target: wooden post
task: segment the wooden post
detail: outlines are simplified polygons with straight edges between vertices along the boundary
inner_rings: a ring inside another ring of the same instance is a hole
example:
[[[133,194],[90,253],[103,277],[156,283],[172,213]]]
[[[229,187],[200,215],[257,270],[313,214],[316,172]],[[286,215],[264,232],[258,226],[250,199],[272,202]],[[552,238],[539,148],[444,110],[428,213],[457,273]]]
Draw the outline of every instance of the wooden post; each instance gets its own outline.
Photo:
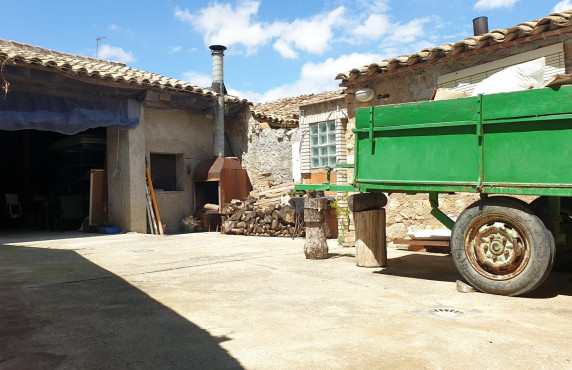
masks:
[[[328,231],[325,214],[327,206],[327,198],[322,197],[318,198],[305,198],[304,209],[304,219],[306,226],[305,230],[306,232],[304,251],[307,259],[326,259],[328,256],[328,248],[326,238]]]
[[[355,246],[355,255],[356,265],[362,267],[379,267],[386,266],[387,262],[386,235],[386,218],[385,209],[379,209],[353,213],[355,225],[355,235],[356,239]]]

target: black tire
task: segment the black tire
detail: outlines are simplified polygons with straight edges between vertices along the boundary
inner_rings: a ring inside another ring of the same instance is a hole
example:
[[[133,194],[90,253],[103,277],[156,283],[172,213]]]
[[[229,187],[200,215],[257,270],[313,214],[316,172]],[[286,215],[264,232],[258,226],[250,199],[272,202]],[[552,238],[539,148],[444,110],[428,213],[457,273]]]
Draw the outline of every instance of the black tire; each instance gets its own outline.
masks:
[[[561,209],[560,231],[566,234],[566,239],[556,246],[556,257],[553,269],[557,271],[572,272],[572,197],[560,197]],[[547,227],[549,227],[548,197],[544,196],[540,196],[529,204],[531,209],[537,214]]]
[[[529,204],[530,208],[536,213],[545,224],[548,224],[549,217],[548,212],[548,197],[544,196],[540,196],[534,200]],[[568,197],[561,197],[561,210],[562,224],[572,224],[572,198]]]
[[[451,238],[451,251],[455,265],[467,282],[477,289],[487,293],[513,296],[525,294],[537,288],[548,276],[554,263],[555,249],[554,238],[542,221],[530,208],[526,203],[514,198],[506,197],[491,197],[475,202],[462,212],[454,225]]]

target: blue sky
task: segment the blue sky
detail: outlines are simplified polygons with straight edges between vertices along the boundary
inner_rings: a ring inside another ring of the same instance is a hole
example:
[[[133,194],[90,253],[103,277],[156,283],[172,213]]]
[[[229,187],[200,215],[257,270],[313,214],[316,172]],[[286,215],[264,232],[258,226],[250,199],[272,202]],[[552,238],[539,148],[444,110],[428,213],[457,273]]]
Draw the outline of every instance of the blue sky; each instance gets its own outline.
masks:
[[[225,56],[225,83],[231,93],[254,102],[268,101],[280,98],[337,89],[336,75],[352,68],[449,42],[454,42],[472,35],[472,18],[487,15],[490,29],[504,28],[545,16],[553,12],[572,8],[572,0],[330,0],[280,1],[258,0],[231,1],[137,0],[100,0],[96,2],[20,0],[2,0],[3,17],[0,26],[0,37],[73,54],[96,56],[96,37],[106,37],[99,42],[99,58],[121,61],[132,67],[187,81],[200,86],[210,86],[211,64],[209,44],[222,44],[228,47]]]

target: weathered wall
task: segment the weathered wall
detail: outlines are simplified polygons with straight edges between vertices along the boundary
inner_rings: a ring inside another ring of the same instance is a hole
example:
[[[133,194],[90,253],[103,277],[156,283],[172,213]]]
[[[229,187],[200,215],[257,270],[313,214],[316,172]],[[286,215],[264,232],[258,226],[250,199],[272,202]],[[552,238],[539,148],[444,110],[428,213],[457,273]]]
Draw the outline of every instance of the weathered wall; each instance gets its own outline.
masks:
[[[163,154],[177,154],[177,177],[178,191],[157,191],[156,196],[162,223],[166,225],[166,232],[171,233],[180,231],[179,225],[182,218],[194,213],[194,191],[193,172],[196,166],[204,159],[212,158],[213,138],[212,120],[204,116],[189,113],[185,111],[172,109],[165,110],[145,108],[145,150],[140,152],[143,158],[143,152],[149,159],[150,153]]]
[[[140,112],[140,123],[136,128],[129,130],[120,130],[115,127],[108,127],[107,132],[107,160],[108,194],[108,217],[110,226],[119,226],[124,231],[146,232],[145,189],[145,167],[144,163],[145,143],[145,128],[146,124],[145,111],[139,102],[129,100],[128,109],[128,114],[131,118]]]
[[[240,112],[230,117],[229,116],[225,117],[225,156],[232,156],[241,159],[244,153],[248,151],[248,144],[249,126],[248,117],[250,117],[250,111],[249,107],[245,105],[244,109]]]
[[[242,157],[242,165],[246,169],[250,179],[254,183],[261,173],[272,173],[266,178],[276,184],[287,183],[292,181],[292,143],[300,140],[299,130],[282,128],[275,129],[267,127],[263,127],[255,120],[252,117],[249,122],[248,141],[248,146],[247,150]]]

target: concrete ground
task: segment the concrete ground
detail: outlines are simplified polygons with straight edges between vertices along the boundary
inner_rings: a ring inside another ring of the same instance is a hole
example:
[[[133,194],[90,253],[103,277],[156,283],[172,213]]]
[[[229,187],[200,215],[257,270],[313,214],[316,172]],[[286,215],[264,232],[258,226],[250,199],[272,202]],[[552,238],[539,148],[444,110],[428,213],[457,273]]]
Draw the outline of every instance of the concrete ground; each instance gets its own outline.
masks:
[[[419,253],[390,249],[388,268],[357,268],[354,263],[354,248],[340,248],[330,240],[330,258],[323,260],[306,260],[303,253],[304,240],[219,235],[212,233],[160,236],[135,234],[103,235],[72,233],[26,234],[0,234],[0,369],[83,369],[246,368],[250,369],[353,368],[439,368],[448,369],[471,368],[572,368],[572,274],[553,273],[545,284],[531,295],[514,298],[456,291],[455,281],[460,278],[449,255]]]

